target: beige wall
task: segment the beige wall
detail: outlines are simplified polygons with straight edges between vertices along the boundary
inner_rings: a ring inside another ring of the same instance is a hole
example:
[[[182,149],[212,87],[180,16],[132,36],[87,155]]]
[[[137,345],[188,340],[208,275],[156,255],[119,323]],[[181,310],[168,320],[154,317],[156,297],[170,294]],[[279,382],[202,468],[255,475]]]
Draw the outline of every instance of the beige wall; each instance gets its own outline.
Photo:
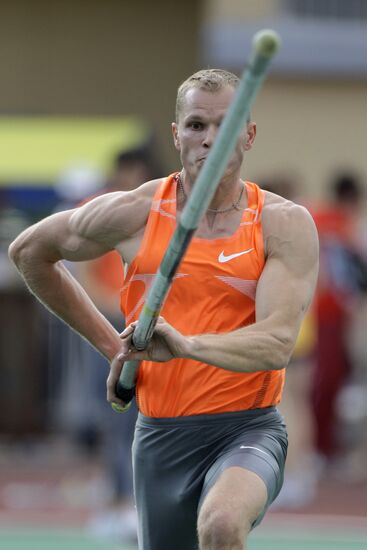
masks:
[[[67,0],[60,2],[45,0],[2,0],[0,23],[0,114],[53,114],[114,115],[135,114],[145,116],[159,132],[164,160],[170,167],[176,164],[176,154],[171,143],[169,125],[174,115],[174,99],[177,85],[197,67],[200,14],[200,3],[195,0],[187,0],[183,2],[139,0]]]
[[[242,19],[244,20],[255,19],[263,17],[269,17],[279,12],[279,8],[282,0],[204,0],[203,5],[205,16],[207,19],[214,20],[222,20],[233,19],[238,20]]]
[[[268,79],[257,100],[252,116],[259,127],[255,146],[248,155],[244,172],[247,177],[256,179],[276,173],[289,173],[299,177],[305,193],[319,197],[325,194],[330,178],[339,168],[352,168],[362,175],[367,184],[366,114],[367,82],[354,82],[314,80],[282,80]]]

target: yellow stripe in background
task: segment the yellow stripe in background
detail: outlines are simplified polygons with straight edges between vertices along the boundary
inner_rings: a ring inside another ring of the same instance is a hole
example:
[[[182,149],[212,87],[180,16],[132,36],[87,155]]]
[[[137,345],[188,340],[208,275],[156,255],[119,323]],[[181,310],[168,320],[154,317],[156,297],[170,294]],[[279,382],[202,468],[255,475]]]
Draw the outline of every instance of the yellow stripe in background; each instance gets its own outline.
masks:
[[[50,185],[68,166],[83,163],[105,172],[110,168],[113,157],[117,152],[137,147],[147,139],[148,133],[148,126],[138,118],[130,117],[101,117],[97,118],[57,117],[0,117],[0,186],[8,186],[13,183]]]

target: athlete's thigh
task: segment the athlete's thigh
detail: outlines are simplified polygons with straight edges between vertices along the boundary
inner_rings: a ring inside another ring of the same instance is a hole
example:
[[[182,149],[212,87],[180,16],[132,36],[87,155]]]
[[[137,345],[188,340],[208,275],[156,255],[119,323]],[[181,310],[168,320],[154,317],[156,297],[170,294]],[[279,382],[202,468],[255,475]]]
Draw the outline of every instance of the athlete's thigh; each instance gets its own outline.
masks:
[[[189,466],[190,461],[182,451],[184,447],[175,435],[174,430],[156,429],[144,426],[138,421],[133,447],[134,491],[138,515],[138,528],[139,550],[197,550],[197,509],[204,473],[200,483],[192,480]]]
[[[280,420],[279,412],[273,413],[274,423],[269,425],[269,421],[260,419],[253,428],[248,428],[231,440],[206,473],[199,505],[200,514],[216,503],[216,496],[222,492],[226,499],[225,505],[233,509],[240,510],[243,518],[251,519],[251,526],[257,525],[261,520],[267,509],[277,496],[282,486],[287,448],[287,436],[284,424]],[[233,490],[233,498],[230,497]]]

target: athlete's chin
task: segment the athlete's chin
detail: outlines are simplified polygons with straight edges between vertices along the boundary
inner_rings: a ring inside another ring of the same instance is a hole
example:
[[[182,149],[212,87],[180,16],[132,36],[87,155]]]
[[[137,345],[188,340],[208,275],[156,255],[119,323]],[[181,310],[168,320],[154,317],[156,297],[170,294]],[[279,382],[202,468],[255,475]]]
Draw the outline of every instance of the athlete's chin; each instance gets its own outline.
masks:
[[[190,165],[190,169],[188,171],[191,175],[192,179],[196,179],[198,176],[204,164],[204,161],[198,162],[200,161],[196,161]]]
[[[186,169],[187,174],[189,174],[191,181],[194,182],[197,178],[201,170],[202,166],[203,165],[199,165],[196,163],[192,164],[194,165],[190,165],[190,167]]]

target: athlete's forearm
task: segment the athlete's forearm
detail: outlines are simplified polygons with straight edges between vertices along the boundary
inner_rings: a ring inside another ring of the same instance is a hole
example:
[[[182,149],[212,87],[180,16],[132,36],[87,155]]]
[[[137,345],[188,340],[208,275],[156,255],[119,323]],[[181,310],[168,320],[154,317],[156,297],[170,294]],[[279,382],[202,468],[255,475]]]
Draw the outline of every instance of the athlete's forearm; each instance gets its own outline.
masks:
[[[93,345],[106,359],[111,360],[120,348],[120,341],[119,334],[104,316],[100,313],[81,286],[61,262],[54,263],[44,262],[33,263],[19,260],[14,262],[31,292],[52,312]]]
[[[187,355],[192,359],[214,365],[223,369],[238,372],[255,372],[269,370],[279,370],[288,364],[293,348],[292,342],[287,338],[282,338],[275,333],[257,330],[254,325],[226,334],[209,334],[190,336],[187,349]]]

